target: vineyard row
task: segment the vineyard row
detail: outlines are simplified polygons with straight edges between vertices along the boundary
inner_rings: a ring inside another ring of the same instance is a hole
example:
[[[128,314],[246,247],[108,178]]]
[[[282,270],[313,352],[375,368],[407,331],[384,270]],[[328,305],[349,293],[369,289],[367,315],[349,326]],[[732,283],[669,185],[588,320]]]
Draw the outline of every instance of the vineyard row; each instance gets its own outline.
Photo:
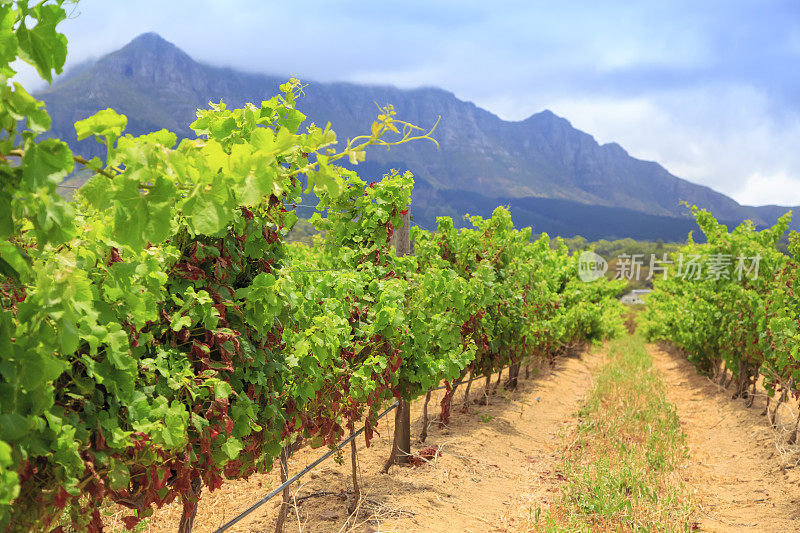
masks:
[[[443,382],[454,385],[467,375],[488,375],[507,364],[515,380],[524,361],[550,357],[562,347],[615,334],[621,327],[618,281],[580,282],[576,261],[562,242],[514,228],[508,210],[499,207],[488,220],[473,216],[464,230],[443,217],[434,233],[413,228],[414,255],[398,255],[390,242],[408,211],[413,183],[410,173],[389,173],[376,182],[367,182],[340,163],[359,164],[370,147],[434,141],[430,133],[398,119],[391,106],[382,107],[369,132],[339,145],[331,127],[301,126],[306,116],[295,107],[304,87],[293,79],[272,99],[231,110],[221,101],[199,111],[191,127],[197,136],[183,139],[166,130],[135,136],[124,133],[128,119],[109,108],[75,124],[78,139],[94,139],[105,147],[106,157],[86,161],[62,141],[42,136],[51,123],[43,104],[9,79],[16,58],[32,63],[47,82],[63,68],[67,42],[55,27],[66,16],[60,0],[36,3],[20,0],[0,5],[0,100],[0,429],[0,530],[102,530],[101,507],[108,499],[131,510],[123,522],[131,528],[157,508],[178,499],[183,503],[182,530],[188,531],[202,490],[217,490],[224,481],[270,470],[278,457],[285,465],[287,448],[332,446],[363,421],[369,446],[379,411],[393,401],[408,402]],[[318,247],[285,240],[298,218],[291,206],[313,192],[319,199],[319,212],[310,220],[321,233]],[[68,203],[57,192],[60,182],[78,166],[91,170],[92,177]],[[447,422],[447,401],[440,418]]]
[[[735,397],[746,397],[748,407],[754,402],[759,377],[768,394],[767,405],[763,414],[768,416],[770,424],[775,424],[777,412],[782,403],[800,398],[800,282],[798,276],[800,253],[800,234],[790,231],[788,253],[779,252],[778,242],[785,235],[791,214],[784,215],[775,226],[759,231],[748,221],[730,231],[706,211],[694,208],[695,217],[707,240],[703,245],[690,240],[679,252],[699,262],[728,257],[750,257],[759,261],[754,275],[674,276],[656,281],[654,291],[649,297],[643,323],[648,337],[654,340],[667,340],[679,347],[696,366],[726,388],[733,387]],[[792,444],[797,438],[799,416],[789,439]]]

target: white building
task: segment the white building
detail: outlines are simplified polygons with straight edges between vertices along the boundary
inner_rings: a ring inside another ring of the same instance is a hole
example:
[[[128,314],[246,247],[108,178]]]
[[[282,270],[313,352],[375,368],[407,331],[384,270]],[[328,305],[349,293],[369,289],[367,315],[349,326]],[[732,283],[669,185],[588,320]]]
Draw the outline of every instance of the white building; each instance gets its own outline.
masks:
[[[619,301],[624,304],[628,305],[645,304],[644,300],[641,297],[645,294],[651,292],[651,289],[637,289],[630,292],[620,297]]]

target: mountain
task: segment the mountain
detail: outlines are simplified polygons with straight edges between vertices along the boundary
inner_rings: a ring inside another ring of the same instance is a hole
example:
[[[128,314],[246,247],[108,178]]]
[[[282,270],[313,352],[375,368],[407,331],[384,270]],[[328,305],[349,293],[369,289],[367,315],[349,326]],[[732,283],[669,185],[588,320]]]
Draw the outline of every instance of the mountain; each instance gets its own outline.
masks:
[[[309,83],[298,106],[312,121],[322,125],[330,121],[341,140],[365,133],[377,114],[376,104],[393,104],[400,118],[422,127],[431,127],[439,116],[441,120],[434,134],[441,149],[426,141],[410,143],[387,150],[377,149],[368,152],[368,165],[361,167],[361,173],[370,170],[378,175],[389,168],[411,168],[420,186],[414,202],[438,207],[442,214],[464,215],[464,209],[455,209],[457,197],[470,192],[474,198],[496,204],[507,201],[541,210],[548,206],[571,206],[566,212],[579,212],[583,204],[610,208],[604,215],[619,218],[619,230],[642,214],[668,219],[687,215],[681,200],[710,209],[718,218],[734,222],[749,218],[761,225],[773,223],[788,208],[743,206],[725,195],[674,176],[657,163],[635,159],[616,143],[599,145],[592,136],[572,127],[568,121],[546,110],[519,122],[506,121],[442,89],[424,88],[411,90],[344,83]],[[128,116],[128,133],[139,134],[165,127],[183,137],[193,135],[188,126],[194,119],[196,109],[221,99],[231,107],[264,100],[276,94],[283,77],[240,72],[199,63],[155,33],[140,35],[123,48],[75,69],[36,95],[46,103],[53,120],[53,135],[76,144],[73,123],[109,106]],[[559,226],[564,233],[587,233],[596,229],[567,221]],[[76,145],[85,156],[99,155],[101,147],[89,139]]]

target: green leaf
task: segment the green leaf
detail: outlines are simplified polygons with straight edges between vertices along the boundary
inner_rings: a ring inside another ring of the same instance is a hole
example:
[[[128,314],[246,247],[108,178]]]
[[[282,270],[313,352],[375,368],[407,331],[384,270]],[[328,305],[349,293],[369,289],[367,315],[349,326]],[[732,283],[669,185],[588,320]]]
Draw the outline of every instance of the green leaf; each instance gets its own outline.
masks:
[[[263,200],[265,196],[269,196],[272,192],[272,186],[275,175],[274,170],[270,167],[266,167],[257,169],[246,177],[242,186],[238,188],[237,194],[238,202],[243,205],[257,205]]]
[[[237,128],[236,120],[231,116],[228,117],[221,119],[212,120],[209,129],[212,137],[216,139],[225,139]]]
[[[127,488],[130,481],[130,472],[127,466],[121,461],[113,457],[110,459],[108,475],[111,489],[117,491],[122,490]]]
[[[177,332],[184,328],[191,326],[192,320],[189,316],[185,316],[173,315],[172,321],[170,326],[172,330]]]
[[[28,418],[16,413],[0,414],[0,425],[3,429],[2,436],[4,440],[13,442],[23,437],[28,431],[31,426],[30,420]]]
[[[66,368],[65,364],[53,356],[39,353],[33,353],[29,352],[27,358],[21,366],[19,374],[20,385],[27,391],[34,391],[56,379]]]
[[[94,369],[93,374],[97,381],[105,386],[112,395],[116,397],[119,401],[126,401],[133,393],[135,389],[135,372],[119,370],[114,366],[105,361],[100,361],[93,365]]]
[[[45,186],[53,186],[61,182],[74,168],[72,153],[66,144],[56,139],[48,139],[40,143],[30,145],[25,152],[22,162],[23,178],[28,184],[32,191]]]
[[[0,441],[0,468],[9,466],[12,464],[11,453],[11,448],[6,442]]]
[[[286,110],[285,117],[279,118],[278,123],[287,128],[287,130],[293,134],[296,134],[300,125],[307,117],[302,112],[291,108]]]
[[[216,399],[226,399],[232,394],[233,390],[230,384],[224,381],[215,378],[215,379],[208,380],[213,386],[214,395]]]
[[[173,147],[177,142],[177,134],[166,129],[162,129],[160,130],[143,135],[138,138],[141,141],[157,143],[169,148]]]
[[[215,235],[223,230],[233,217],[233,209],[235,203],[229,187],[225,183],[221,176],[217,175],[208,190],[197,190],[184,202],[183,211],[191,226],[197,234]]]
[[[250,142],[257,150],[261,151],[264,155],[271,156],[277,151],[277,147],[274,133],[269,129],[260,127],[253,130],[250,136]]]
[[[165,443],[171,448],[178,449],[185,447],[187,440],[187,427],[189,416],[183,405],[174,400],[172,405],[169,409],[164,419],[165,426],[161,433]]]
[[[30,259],[12,243],[7,240],[0,240],[0,272],[6,275],[19,279],[23,274],[29,271]]]
[[[140,246],[146,243],[159,244],[172,234],[172,221],[175,213],[174,208],[176,200],[176,189],[174,184],[160,175],[156,177],[154,185],[146,190],[140,190],[141,182],[146,180],[144,173],[133,176],[119,177],[114,180],[115,184],[119,182],[121,186],[114,196],[115,204],[115,217],[114,222],[115,238],[118,242],[135,246]]]
[[[118,113],[112,109],[108,108],[98,112],[90,117],[79,121],[75,123],[75,129],[77,134],[78,140],[82,140],[92,135],[98,137],[98,142],[109,142],[120,136],[127,124],[127,117]]]
[[[264,445],[265,453],[269,456],[273,457],[277,457],[281,452],[281,445],[280,440],[276,439],[268,440]]]
[[[17,18],[11,4],[0,5],[0,66],[5,66],[16,58],[18,51],[18,44],[16,36],[13,31],[14,26]]]
[[[118,369],[127,372],[131,372],[137,369],[137,362],[136,358],[132,356],[127,335],[124,331],[118,329],[117,331],[110,332],[106,339],[107,346],[106,351],[106,358]]]
[[[62,71],[67,52],[67,38],[56,31],[56,26],[67,17],[64,11],[59,5],[48,4],[40,6],[28,14],[38,19],[37,24],[32,29],[28,29],[23,21],[16,33],[19,49],[20,58],[32,65],[37,69],[42,78],[51,83],[53,69],[59,75]]]
[[[232,436],[228,436],[228,437],[221,447],[222,450],[230,460],[234,460],[238,456],[239,452],[244,448],[240,440]]]
[[[15,120],[27,120],[27,125],[29,129],[35,133],[41,133],[50,128],[51,120],[44,107],[44,103],[37,100],[26,91],[20,84],[15,82],[14,85],[14,91],[10,94],[6,103],[8,112]]]
[[[104,175],[100,174],[96,174],[87,181],[81,188],[79,194],[98,210],[103,210],[108,209],[112,202],[114,190],[114,185],[111,179]]]
[[[0,241],[4,241],[10,237],[13,231],[14,224],[13,223],[13,219],[11,213],[11,200],[10,195],[0,192]]]

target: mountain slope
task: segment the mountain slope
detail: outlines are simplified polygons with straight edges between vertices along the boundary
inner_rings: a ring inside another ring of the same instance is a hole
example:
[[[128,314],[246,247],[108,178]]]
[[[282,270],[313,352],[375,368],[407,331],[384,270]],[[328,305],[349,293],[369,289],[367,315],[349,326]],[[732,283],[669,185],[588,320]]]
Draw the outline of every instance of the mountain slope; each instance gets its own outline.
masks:
[[[329,121],[342,139],[366,132],[377,111],[375,104],[393,103],[400,118],[427,128],[442,116],[435,134],[441,149],[428,142],[417,142],[387,150],[372,150],[367,157],[378,168],[407,167],[437,190],[471,191],[487,198],[513,198],[536,197],[623,208],[659,216],[679,216],[687,214],[680,200],[705,207],[724,220],[752,219],[761,224],[773,222],[780,208],[758,208],[743,206],[714,190],[677,178],[656,163],[635,159],[616,143],[600,145],[591,136],[572,127],[568,121],[546,110],[519,122],[508,122],[441,89],[429,88],[410,90],[339,83],[310,83],[298,107],[319,125]],[[74,122],[109,106],[129,117],[128,133],[139,134],[163,127],[183,136],[194,136],[188,127],[198,107],[205,107],[209,101],[223,100],[231,107],[270,98],[285,79],[273,76],[245,73],[201,64],[154,33],[141,35],[121,49],[74,71],[37,95],[45,101],[53,119],[53,135],[75,142]],[[92,141],[83,141],[78,149],[87,155],[96,155],[101,148]]]

